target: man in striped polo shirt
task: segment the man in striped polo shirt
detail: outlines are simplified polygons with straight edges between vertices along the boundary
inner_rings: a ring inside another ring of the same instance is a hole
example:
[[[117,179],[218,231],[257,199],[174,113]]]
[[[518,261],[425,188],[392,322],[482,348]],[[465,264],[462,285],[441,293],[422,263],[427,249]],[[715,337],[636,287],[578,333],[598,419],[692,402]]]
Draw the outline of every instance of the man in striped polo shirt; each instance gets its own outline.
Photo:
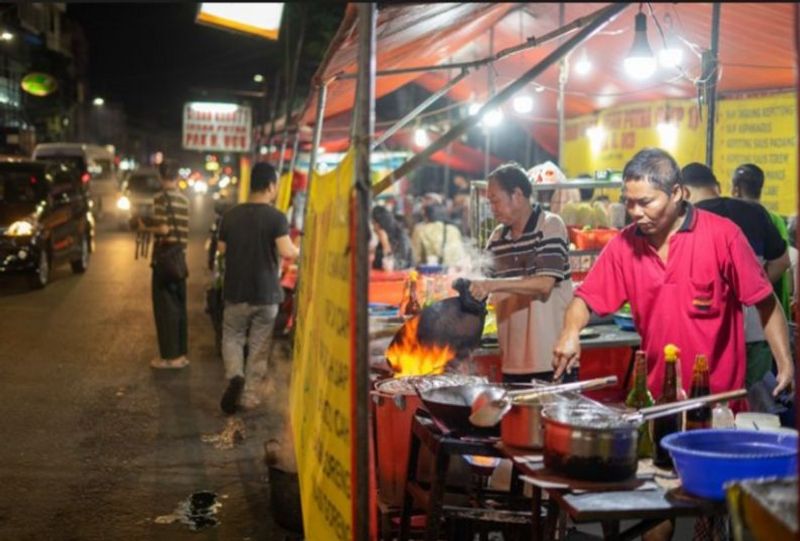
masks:
[[[187,330],[186,279],[167,283],[158,276],[154,267],[151,281],[152,300],[160,355],[150,362],[152,368],[169,369],[178,369],[190,364],[187,355]],[[178,189],[178,164],[172,160],[165,160],[159,167],[163,191],[154,198],[154,210],[151,226],[146,228],[155,234],[153,253],[154,261],[158,252],[178,242],[186,249],[188,237],[188,200]]]
[[[498,325],[498,338],[503,358],[502,365],[504,382],[530,382],[531,378],[550,379],[552,375],[551,357],[554,345],[560,333],[566,308],[573,296],[568,255],[567,229],[559,215],[545,211],[538,203],[531,204],[531,183],[522,167],[515,163],[509,163],[499,167],[489,175],[488,198],[494,218],[501,224],[493,231],[486,248],[493,256],[494,269],[492,279],[472,282],[471,293],[481,300],[491,293],[496,310]]]

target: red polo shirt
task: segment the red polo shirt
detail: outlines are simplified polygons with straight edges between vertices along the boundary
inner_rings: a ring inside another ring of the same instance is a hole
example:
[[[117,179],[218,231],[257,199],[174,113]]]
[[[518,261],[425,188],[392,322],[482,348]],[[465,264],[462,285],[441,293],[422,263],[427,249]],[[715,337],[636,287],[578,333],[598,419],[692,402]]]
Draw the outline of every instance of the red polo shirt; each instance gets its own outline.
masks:
[[[642,339],[642,348],[647,354],[649,371],[648,386],[655,396],[660,395],[664,376],[663,346],[672,342],[681,349],[682,384],[686,390],[690,389],[693,363],[697,354],[702,353],[708,357],[712,394],[744,387],[746,360],[742,305],[752,305],[772,294],[772,285],[739,227],[729,220],[688,205],[682,226],[669,240],[668,262],[664,264],[654,248],[632,223],[607,245],[575,294],[584,300],[594,312],[604,315],[617,311],[626,300],[630,302],[634,321]]]

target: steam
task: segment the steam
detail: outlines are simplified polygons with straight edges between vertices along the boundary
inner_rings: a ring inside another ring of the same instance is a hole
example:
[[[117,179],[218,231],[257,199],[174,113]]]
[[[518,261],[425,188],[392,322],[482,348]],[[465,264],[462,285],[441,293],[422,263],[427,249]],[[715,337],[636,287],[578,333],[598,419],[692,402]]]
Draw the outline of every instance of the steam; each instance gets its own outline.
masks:
[[[450,273],[470,280],[482,280],[488,278],[493,265],[493,259],[490,253],[486,250],[479,248],[475,239],[466,239],[462,242],[462,246],[464,255],[461,261],[451,267]]]

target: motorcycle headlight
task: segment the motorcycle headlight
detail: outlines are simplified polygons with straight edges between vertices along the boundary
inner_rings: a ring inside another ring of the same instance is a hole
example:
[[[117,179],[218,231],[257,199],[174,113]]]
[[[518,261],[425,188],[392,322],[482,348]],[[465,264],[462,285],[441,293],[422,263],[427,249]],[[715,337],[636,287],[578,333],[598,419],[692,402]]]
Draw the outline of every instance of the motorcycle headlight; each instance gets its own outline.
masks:
[[[11,224],[5,233],[9,236],[29,236],[33,234],[35,229],[34,223],[28,220],[20,220]]]
[[[125,196],[121,196],[117,201],[117,208],[121,210],[130,210],[131,206],[131,204],[129,198]]]

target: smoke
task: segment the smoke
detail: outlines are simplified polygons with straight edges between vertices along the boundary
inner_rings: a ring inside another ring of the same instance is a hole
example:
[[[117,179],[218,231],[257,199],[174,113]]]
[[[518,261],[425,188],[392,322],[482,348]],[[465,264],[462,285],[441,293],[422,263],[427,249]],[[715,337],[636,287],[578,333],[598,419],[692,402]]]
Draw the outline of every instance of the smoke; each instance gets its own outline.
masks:
[[[488,278],[493,267],[493,260],[491,254],[486,250],[479,248],[475,239],[465,239],[462,243],[464,257],[455,265],[451,266],[450,274],[454,274],[469,280],[482,280]]]

